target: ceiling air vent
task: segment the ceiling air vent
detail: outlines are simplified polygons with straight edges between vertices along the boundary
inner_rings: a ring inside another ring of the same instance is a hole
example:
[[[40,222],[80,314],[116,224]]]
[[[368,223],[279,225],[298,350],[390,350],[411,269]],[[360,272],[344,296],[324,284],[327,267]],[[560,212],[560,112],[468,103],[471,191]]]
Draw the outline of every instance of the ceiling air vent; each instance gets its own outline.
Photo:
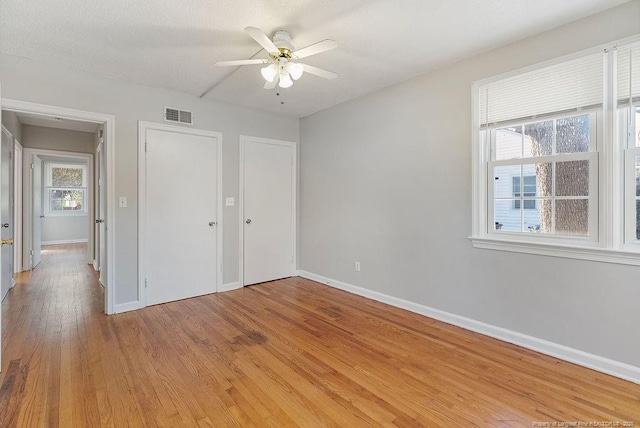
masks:
[[[173,108],[165,107],[165,112],[164,116],[166,121],[170,122],[193,125],[192,116],[192,112],[190,111],[181,110]]]

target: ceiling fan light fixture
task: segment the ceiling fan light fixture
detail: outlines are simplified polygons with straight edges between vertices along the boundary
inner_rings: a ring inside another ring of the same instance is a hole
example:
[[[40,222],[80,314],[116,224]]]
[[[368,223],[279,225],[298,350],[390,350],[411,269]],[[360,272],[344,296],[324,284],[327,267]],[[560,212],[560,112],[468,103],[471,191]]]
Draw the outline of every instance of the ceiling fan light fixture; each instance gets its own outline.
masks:
[[[289,62],[286,67],[286,69],[290,75],[293,80],[298,80],[302,75],[304,71],[304,68],[302,64],[297,63]]]
[[[278,67],[274,64],[270,64],[270,65],[265,67],[261,69],[261,73],[267,82],[273,82],[275,78],[278,73]]]
[[[280,73],[280,77],[279,86],[282,88],[288,88],[292,86],[293,85],[293,81],[290,76],[289,73],[285,72],[286,73]]]
[[[335,79],[338,74],[297,62],[298,60],[325,52],[336,48],[337,44],[334,40],[326,39],[297,50],[292,43],[290,34],[283,30],[276,31],[272,38],[268,37],[261,29],[254,27],[246,27],[245,30],[249,36],[263,48],[268,54],[268,58],[254,58],[246,60],[219,61],[214,64],[217,66],[234,67],[250,65],[262,65],[261,74],[266,81],[262,88],[271,90],[277,86],[281,88],[288,88],[304,74],[309,74],[328,79]],[[204,95],[218,85],[216,84],[206,91]]]

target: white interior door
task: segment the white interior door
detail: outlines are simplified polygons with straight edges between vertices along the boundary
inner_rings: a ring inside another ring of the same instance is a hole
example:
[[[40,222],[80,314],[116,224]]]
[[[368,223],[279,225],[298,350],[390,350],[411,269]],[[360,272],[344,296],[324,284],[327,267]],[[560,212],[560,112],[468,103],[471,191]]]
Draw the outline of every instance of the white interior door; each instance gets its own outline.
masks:
[[[41,262],[41,230],[43,214],[43,191],[42,168],[42,161],[37,155],[33,155],[32,166],[32,178],[33,198],[32,205],[33,209],[32,248],[32,258],[31,269],[33,269]]]
[[[248,285],[292,276],[294,272],[294,236],[295,224],[294,220],[295,182],[294,165],[295,155],[293,143],[245,138],[243,142],[243,250],[243,271],[244,285]]]
[[[152,305],[217,292],[217,238],[217,207],[218,171],[217,146],[220,142],[214,137],[146,129],[146,210],[145,235],[147,304]]]
[[[13,161],[12,156],[14,143],[11,135],[3,129],[1,143],[0,158],[0,227],[2,243],[0,251],[0,262],[2,266],[0,271],[1,299],[5,298],[8,291],[13,285],[13,207],[12,203],[13,185]]]

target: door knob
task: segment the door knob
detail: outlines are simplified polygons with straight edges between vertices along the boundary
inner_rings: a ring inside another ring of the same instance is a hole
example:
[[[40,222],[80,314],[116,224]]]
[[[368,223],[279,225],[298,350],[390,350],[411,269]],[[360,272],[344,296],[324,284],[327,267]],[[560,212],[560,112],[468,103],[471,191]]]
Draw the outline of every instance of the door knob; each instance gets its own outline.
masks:
[[[217,223],[214,221],[208,223],[211,227],[216,225]]]
[[[38,216],[41,218],[45,218],[45,216],[43,215]]]
[[[9,228],[9,223],[3,223],[2,226],[2,228]]]
[[[97,224],[104,223],[104,220],[102,219],[96,219],[95,222]]]
[[[244,222],[246,222],[246,224],[251,224],[252,220],[250,219],[248,219]]]
[[[11,239],[2,239],[1,242],[1,246],[8,245],[13,245],[13,238],[9,238]]]

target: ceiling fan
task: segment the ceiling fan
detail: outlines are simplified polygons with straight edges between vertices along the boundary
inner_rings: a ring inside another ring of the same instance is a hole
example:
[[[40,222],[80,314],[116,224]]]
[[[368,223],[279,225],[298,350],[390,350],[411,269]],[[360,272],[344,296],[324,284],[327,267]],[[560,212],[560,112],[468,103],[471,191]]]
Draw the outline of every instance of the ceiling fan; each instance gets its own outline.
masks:
[[[271,89],[278,85],[282,88],[292,87],[294,80],[298,80],[304,72],[328,79],[335,79],[338,74],[298,62],[298,60],[336,48],[338,44],[333,40],[327,39],[297,50],[292,46],[290,34],[286,31],[280,30],[275,32],[272,41],[260,28],[246,27],[245,31],[269,53],[269,59],[255,59],[217,62],[215,66],[233,66],[269,64],[261,69],[261,74],[266,79],[265,89]]]

